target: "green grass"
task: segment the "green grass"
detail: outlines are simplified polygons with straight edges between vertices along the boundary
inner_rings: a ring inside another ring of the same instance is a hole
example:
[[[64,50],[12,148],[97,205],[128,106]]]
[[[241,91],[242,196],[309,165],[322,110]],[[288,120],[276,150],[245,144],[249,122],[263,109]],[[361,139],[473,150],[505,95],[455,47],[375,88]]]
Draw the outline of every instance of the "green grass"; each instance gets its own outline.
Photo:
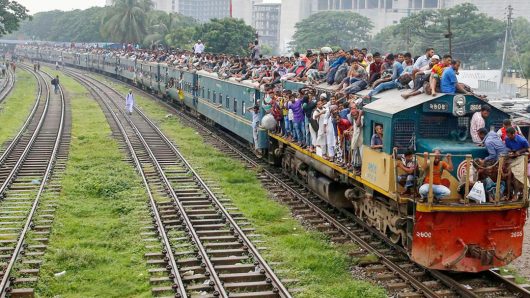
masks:
[[[147,213],[145,202],[146,195],[141,183],[132,166],[123,160],[125,154],[119,150],[117,142],[112,138],[110,128],[98,104],[92,99],[84,88],[71,79],[61,76],[61,83],[70,96],[72,107],[72,142],[66,172],[62,180],[62,192],[57,201],[58,208],[56,214],[49,246],[41,272],[37,290],[38,297],[150,297],[150,288],[144,255],[145,249],[140,236],[141,221]],[[64,276],[56,277],[53,274],[65,271]]]
[[[269,199],[267,194],[256,177],[256,172],[247,169],[239,162],[227,157],[209,145],[205,144],[199,134],[192,129],[184,126],[174,117],[166,117],[169,112],[152,100],[136,95],[137,105],[153,119],[165,133],[177,143],[181,151],[203,176],[218,183],[222,187],[223,191],[240,209],[244,216],[251,221],[259,234],[263,235],[264,244],[268,249],[265,253],[269,262],[281,262],[282,276],[300,280],[295,287],[304,289],[295,297],[386,297],[385,291],[366,282],[354,280],[349,271],[352,261],[348,255],[348,251],[352,249],[351,245],[334,245],[329,243],[321,233],[305,230],[298,221],[294,220],[287,208]],[[111,84],[124,94],[129,90],[125,85]]]
[[[14,88],[5,100],[0,105],[0,146],[16,134],[27,118],[35,102],[37,91],[37,83],[35,78],[30,73],[19,68],[16,74],[16,80]]]

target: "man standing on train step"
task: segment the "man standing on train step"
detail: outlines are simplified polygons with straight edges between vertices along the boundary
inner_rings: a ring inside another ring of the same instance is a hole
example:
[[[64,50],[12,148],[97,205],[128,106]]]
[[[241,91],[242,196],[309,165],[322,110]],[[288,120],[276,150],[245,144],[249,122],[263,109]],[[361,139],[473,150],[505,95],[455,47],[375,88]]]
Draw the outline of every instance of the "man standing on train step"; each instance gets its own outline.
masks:
[[[134,97],[132,93],[132,91],[130,88],[129,92],[126,97],[126,111],[130,114],[128,115],[132,115],[132,112],[134,108]]]

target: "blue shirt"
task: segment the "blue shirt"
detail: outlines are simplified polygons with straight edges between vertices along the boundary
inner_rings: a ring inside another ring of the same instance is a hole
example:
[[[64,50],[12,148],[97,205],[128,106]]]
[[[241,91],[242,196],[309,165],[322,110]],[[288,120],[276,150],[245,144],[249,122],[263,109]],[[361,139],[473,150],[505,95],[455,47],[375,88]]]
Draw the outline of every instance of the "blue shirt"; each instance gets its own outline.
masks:
[[[383,145],[383,142],[381,138],[378,134],[374,134],[371,139],[371,146],[382,145]],[[374,149],[376,150],[380,150],[380,148],[376,148],[378,149]]]
[[[344,108],[346,109],[342,109],[339,113],[340,118],[345,119],[347,119],[349,114],[350,114],[350,109],[348,108]]]
[[[484,141],[484,145],[487,150],[488,154],[488,156],[483,160],[486,161],[491,160],[495,161],[498,160],[499,156],[505,154],[506,154],[510,151],[508,149],[497,134],[496,132],[491,132],[491,131],[485,136]]]
[[[529,144],[528,142],[523,136],[519,135],[515,135],[515,139],[513,140],[512,140],[508,137],[505,138],[505,143],[507,148],[511,151],[517,151],[523,149],[529,148]]]
[[[403,72],[403,65],[397,61],[394,61],[394,63],[392,67],[392,80],[395,80],[399,78]]]
[[[341,65],[342,64],[346,61],[346,58],[344,57],[339,57],[338,59],[333,62],[330,66],[330,68],[336,67]]]
[[[456,74],[453,68],[454,67],[447,67],[443,72],[440,85],[441,85],[441,92],[444,93],[449,93],[453,94],[456,93],[456,89],[457,79]]]

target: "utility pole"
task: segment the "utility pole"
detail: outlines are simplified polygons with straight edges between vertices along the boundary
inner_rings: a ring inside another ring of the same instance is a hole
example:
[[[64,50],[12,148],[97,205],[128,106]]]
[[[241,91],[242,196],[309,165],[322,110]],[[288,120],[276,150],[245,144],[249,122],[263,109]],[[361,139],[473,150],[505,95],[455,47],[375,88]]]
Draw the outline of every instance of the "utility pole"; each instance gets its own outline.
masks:
[[[448,38],[449,42],[449,55],[453,56],[452,55],[452,40],[453,34],[451,30],[451,25],[450,18],[448,18],[448,28],[447,26],[448,32],[443,36],[446,38]]]
[[[498,87],[499,91],[503,82],[504,74],[505,63],[507,51],[508,37],[509,31],[511,27],[512,22],[512,18],[513,8],[511,5],[508,5],[507,10],[508,10],[507,17],[507,21],[505,35],[505,39],[504,43],[502,59],[501,68],[501,74],[500,83]]]

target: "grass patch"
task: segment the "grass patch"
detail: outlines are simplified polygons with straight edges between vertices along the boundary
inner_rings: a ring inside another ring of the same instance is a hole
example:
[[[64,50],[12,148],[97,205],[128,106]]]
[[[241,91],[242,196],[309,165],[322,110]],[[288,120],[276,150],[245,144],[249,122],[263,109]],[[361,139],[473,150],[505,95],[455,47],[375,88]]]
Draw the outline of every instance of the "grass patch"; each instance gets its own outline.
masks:
[[[144,256],[145,250],[140,234],[141,222],[147,213],[144,200],[147,196],[138,177],[130,164],[121,160],[125,154],[119,150],[117,142],[112,138],[110,128],[99,106],[90,96],[87,90],[70,78],[61,75],[61,84],[68,93],[72,106],[72,142],[66,172],[62,180],[62,192],[57,201],[57,209],[50,243],[41,272],[37,290],[38,296],[49,297],[147,297],[151,295]],[[66,271],[63,276],[57,277],[53,274]]]
[[[205,143],[200,135],[194,130],[184,126],[174,117],[165,117],[169,112],[154,101],[136,94],[136,100],[138,106],[152,118],[167,135],[177,143],[181,151],[198,170],[204,178],[217,182],[222,187],[223,191],[240,209],[247,219],[251,221],[259,234],[263,235],[264,245],[268,247],[266,255],[269,262],[284,262],[280,269],[285,270],[281,275],[290,278],[299,279],[299,284],[295,286],[304,290],[294,296],[299,297],[386,297],[385,291],[366,282],[354,280],[348,270],[352,262],[347,252],[353,248],[347,245],[331,245],[321,233],[305,230],[297,221],[293,219],[288,209],[280,204],[269,199],[267,194],[256,177],[256,172],[245,168],[240,162],[236,162]],[[124,85],[108,82],[125,95],[129,87]]]
[[[520,274],[519,273],[515,268],[509,265],[498,269],[500,270],[499,271],[500,275],[511,275],[515,277],[514,282],[518,284],[528,284],[529,282],[529,280],[528,280]]]
[[[37,87],[37,82],[33,75],[26,71],[19,68],[16,74],[16,80],[14,88],[11,92],[0,105],[0,145],[3,144],[17,133],[27,118],[35,102]]]

